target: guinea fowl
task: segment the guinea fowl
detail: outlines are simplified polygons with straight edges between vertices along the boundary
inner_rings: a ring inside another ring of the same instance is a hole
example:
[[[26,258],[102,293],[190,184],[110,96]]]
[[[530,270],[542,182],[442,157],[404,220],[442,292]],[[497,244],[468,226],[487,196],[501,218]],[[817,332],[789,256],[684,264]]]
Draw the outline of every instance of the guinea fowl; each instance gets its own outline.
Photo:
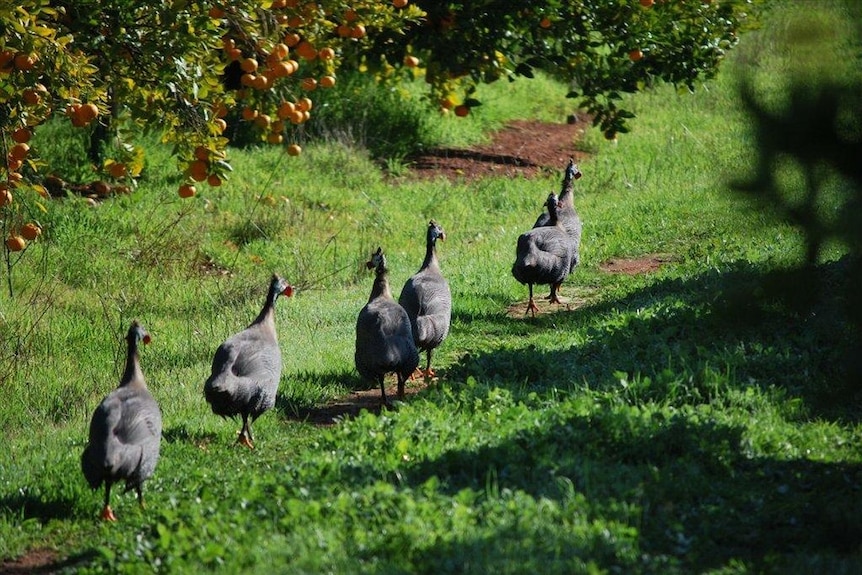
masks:
[[[375,270],[375,278],[369,299],[358,315],[356,327],[355,362],[357,370],[362,377],[377,382],[380,386],[383,402],[388,404],[384,384],[384,378],[387,373],[395,372],[397,379],[398,398],[403,400],[405,383],[419,364],[419,354],[413,339],[410,320],[406,311],[393,299],[390,288],[385,256],[379,247],[366,265]]]
[[[574,159],[570,159],[566,168],[563,179],[561,192],[558,199],[557,217],[570,240],[572,252],[569,272],[570,274],[579,263],[579,249],[582,232],[582,223],[574,206],[573,195],[573,181],[580,178],[582,174],[574,162]],[[533,228],[551,226],[549,212],[543,212],[536,220]],[[557,284],[554,289],[558,292],[561,286]]]
[[[516,259],[512,268],[512,275],[522,284],[526,283],[529,288],[529,300],[526,312],[534,316],[538,309],[533,300],[533,284],[549,284],[551,289],[550,298],[551,303],[560,303],[556,290],[569,273],[572,255],[571,240],[557,218],[558,197],[552,192],[546,202],[550,219],[550,226],[536,227],[520,235],[517,242]]]
[[[445,240],[445,231],[432,219],[427,229],[425,258],[418,272],[409,278],[402,289],[398,302],[406,311],[410,320],[414,342],[418,350],[426,352],[427,363],[423,375],[427,377],[434,377],[435,373],[431,368],[432,353],[448,335],[451,318],[451,295],[448,283],[441,272],[436,252],[436,240]]]
[[[124,372],[118,387],[103,399],[92,415],[89,431],[89,440],[81,459],[82,471],[91,488],[95,490],[104,483],[105,488],[104,505],[100,517],[105,520],[117,521],[110,505],[110,493],[113,483],[125,480],[125,490],[135,489],[139,503],[143,507],[142,485],[154,472],[159,456],[162,422],[160,408],[148,390],[139,362],[138,345],[149,343],[150,337],[144,328],[137,322],[132,322],[127,334],[127,358]]]
[[[204,385],[204,394],[214,413],[221,416],[235,418],[238,414],[243,419],[237,442],[249,448],[254,449],[251,424],[262,414],[274,406],[282,368],[281,352],[277,340],[275,321],[275,303],[279,295],[290,297],[295,289],[283,278],[273,274],[264,306],[254,321],[245,329],[229,338],[217,348],[212,364],[211,374]]]

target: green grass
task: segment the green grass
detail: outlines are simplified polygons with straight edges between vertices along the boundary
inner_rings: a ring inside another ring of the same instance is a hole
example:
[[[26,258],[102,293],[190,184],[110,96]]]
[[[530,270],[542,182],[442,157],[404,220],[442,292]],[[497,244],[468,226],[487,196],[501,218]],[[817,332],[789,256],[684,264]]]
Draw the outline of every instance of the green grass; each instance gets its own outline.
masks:
[[[750,175],[755,146],[734,89],[741,66],[755,66],[762,86],[778,85],[794,53],[785,42],[799,17],[812,18],[809,3],[777,8],[762,31],[747,34],[718,78],[691,95],[664,88],[630,99],[638,115],[632,133],[611,144],[592,131],[580,145],[595,150],[576,186],[576,202],[585,224],[581,266],[563,286],[563,295],[587,300],[583,308],[531,318],[507,315],[509,305],[525,305],[526,291],[509,274],[517,235],[531,226],[548,191],[559,186],[559,176],[535,181],[496,178],[469,184],[388,178],[365,152],[338,140],[308,145],[296,160],[275,149],[232,150],[233,176],[225,185],[183,202],[176,195],[175,163],[155,142],[148,147],[148,169],[137,191],[91,208],[73,199],[52,202],[41,218],[46,233],[14,270],[15,299],[0,298],[0,420],[6,443],[0,454],[0,560],[10,560],[34,550],[52,550],[61,569],[77,572],[500,573],[852,573],[860,571],[862,440],[857,397],[840,392],[846,327],[839,302],[829,294],[806,315],[764,296],[762,280],[801,261],[805,247],[800,232],[730,191],[730,183]],[[319,427],[297,420],[296,413],[368,386],[353,369],[354,324],[372,284],[362,263],[378,244],[387,252],[395,293],[422,262],[424,227],[433,216],[448,232],[438,251],[454,300],[452,333],[435,355],[440,381],[394,410]],[[142,366],[165,421],[160,464],[145,488],[146,508],[115,489],[117,524],[104,525],[96,519],[102,494],[89,491],[78,466],[92,409],[120,378],[125,330],[133,317],[142,321],[154,338],[142,351]],[[201,397],[214,347],[258,313],[273,270],[301,287],[294,298],[279,300],[277,317],[284,367],[277,408],[257,421],[255,452],[233,446],[237,423],[214,417]],[[466,120],[430,117],[421,120],[423,143],[465,145],[516,114],[549,119],[570,106],[548,87],[545,105],[519,83],[485,88],[484,105]],[[627,276],[602,272],[603,260],[657,253],[672,255],[672,261],[654,274]],[[843,245],[824,252],[820,271],[840,288]],[[840,72],[851,46],[838,42],[823,47]],[[815,21],[844,21],[835,4],[824,4]],[[838,184],[821,209],[839,211],[844,193]]]

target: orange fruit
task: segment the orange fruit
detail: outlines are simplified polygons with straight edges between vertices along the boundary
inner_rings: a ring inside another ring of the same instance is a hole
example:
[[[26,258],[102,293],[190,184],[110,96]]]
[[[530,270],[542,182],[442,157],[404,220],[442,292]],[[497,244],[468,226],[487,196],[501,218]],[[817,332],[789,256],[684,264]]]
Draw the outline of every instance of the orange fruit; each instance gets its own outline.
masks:
[[[366,34],[366,27],[362,24],[358,24],[352,28],[351,33],[351,37],[355,39],[359,39],[363,38]]]
[[[462,104],[455,107],[454,110],[455,115],[459,117],[465,117],[469,114],[470,110],[468,106]]]
[[[287,33],[283,38],[283,43],[289,47],[295,47],[301,41],[301,37],[295,33]]]
[[[196,187],[192,184],[187,183],[181,185],[178,190],[178,193],[181,198],[189,198],[195,196],[196,192]]]
[[[302,90],[307,91],[311,91],[315,90],[317,86],[317,82],[314,78],[310,77],[306,77],[301,80],[300,86]]]
[[[82,104],[78,111],[81,120],[86,124],[90,123],[93,120],[99,115],[99,108],[94,104],[92,103]]]
[[[295,48],[296,53],[302,58],[310,61],[315,59],[318,53],[313,44],[307,41],[301,41]]]
[[[194,151],[194,157],[198,160],[205,161],[209,161],[210,151],[206,147],[202,146],[197,146]]]
[[[333,48],[329,47],[326,47],[321,49],[318,53],[318,57],[322,60],[326,61],[331,60],[335,57],[335,52]]]
[[[19,53],[15,55],[14,60],[15,67],[20,70],[25,71],[31,70],[35,65],[35,64],[38,59],[36,55],[32,54]]]
[[[294,71],[289,61],[288,62],[282,61],[276,63],[271,66],[273,76],[277,78],[284,77],[291,75]]]
[[[351,37],[352,28],[346,24],[342,24],[337,27],[337,34],[340,36],[338,37],[347,38]]]
[[[241,113],[243,119],[247,121],[252,121],[258,116],[259,112],[256,110],[249,107],[245,107]]]
[[[265,75],[262,74],[255,77],[251,85],[254,89],[261,91],[267,90],[271,85],[271,80]]]
[[[640,0],[641,7],[642,6],[648,8],[654,5],[654,0]]]
[[[11,252],[18,252],[23,250],[26,246],[26,242],[24,238],[20,236],[16,235],[11,235],[6,239],[6,244],[8,248]]]
[[[250,58],[245,58],[240,61],[240,66],[243,71],[249,73],[255,72],[258,68],[258,63],[256,59],[249,57]]]
[[[271,53],[280,60],[286,58],[289,53],[289,47],[284,43],[277,43],[274,47]]]
[[[410,55],[406,56],[405,55],[404,62],[405,66],[412,68],[416,67],[418,66],[420,62],[418,58],[414,56]]]
[[[23,164],[23,160],[12,158],[7,155],[7,169],[14,172],[20,169]]]
[[[13,199],[12,193],[5,187],[0,188],[0,208],[6,205],[12,203]]]
[[[221,19],[225,17],[225,11],[221,8],[217,6],[214,6],[209,9],[208,14],[210,18],[215,19]]]
[[[262,129],[268,128],[271,122],[270,116],[266,114],[259,114],[254,120],[255,125]]]
[[[280,133],[274,132],[267,135],[267,142],[271,144],[279,144],[283,142],[283,135]]]
[[[26,127],[21,127],[14,131],[12,135],[12,140],[17,143],[28,143],[32,136],[32,132]]]
[[[27,88],[22,93],[22,98],[25,104],[30,105],[37,105],[41,100],[41,96],[37,90],[31,88]]]
[[[221,118],[214,119],[214,123],[217,128],[219,133],[222,133],[227,128],[227,124],[225,120]]]
[[[127,174],[127,168],[125,164],[121,163],[112,163],[109,168],[109,173],[112,177],[117,179],[125,177]]]
[[[42,232],[41,228],[35,222],[30,222],[21,227],[20,234],[26,239],[31,241],[36,239]]]
[[[208,163],[200,160],[195,160],[188,165],[188,175],[194,180],[199,182],[206,180],[209,170]]]
[[[0,69],[5,69],[8,65],[14,61],[15,55],[13,52],[6,50],[2,50],[0,53]],[[8,69],[3,71],[8,72]]]
[[[544,17],[539,21],[539,26],[544,29],[547,29],[551,27],[552,23],[550,19],[546,17]]]
[[[288,119],[294,111],[295,107],[293,103],[289,102],[283,102],[279,107],[277,111],[277,116],[281,119]]]
[[[356,11],[352,9],[350,9],[346,11],[344,15],[344,19],[348,22],[352,22],[358,19],[358,15]]]
[[[313,103],[311,99],[307,97],[302,97],[297,101],[296,106],[297,109],[302,112],[309,111],[312,109]]]
[[[395,8],[401,8],[405,7],[408,3],[408,0],[393,0],[392,3]]]
[[[216,174],[210,174],[207,179],[207,183],[212,187],[217,187],[221,186],[222,182],[221,178]]]
[[[234,39],[228,36],[224,36],[222,39],[222,45],[224,50],[231,50],[236,48],[236,44]]]
[[[287,146],[287,150],[288,155],[293,156],[297,156],[301,154],[301,147],[297,144],[289,144],[291,145]]]
[[[238,60],[242,57],[242,51],[238,48],[232,48],[228,49],[225,49],[225,53],[229,61],[233,61]]]
[[[335,86],[336,82],[336,77],[328,75],[320,78],[319,83],[320,88],[331,88]]]
[[[641,50],[637,49],[635,49],[628,52],[629,59],[633,62],[637,62],[643,58],[643,54]]]
[[[10,158],[14,160],[23,161],[29,153],[30,147],[27,143],[17,143],[11,147],[8,154]]]
[[[249,73],[243,73],[240,79],[240,82],[242,86],[252,87],[256,79],[256,75]]]

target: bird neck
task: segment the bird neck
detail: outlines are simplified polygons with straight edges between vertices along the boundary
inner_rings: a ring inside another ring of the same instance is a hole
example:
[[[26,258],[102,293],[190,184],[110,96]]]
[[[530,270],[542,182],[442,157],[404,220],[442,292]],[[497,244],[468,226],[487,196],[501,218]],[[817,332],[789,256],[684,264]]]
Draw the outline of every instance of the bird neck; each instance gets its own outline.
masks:
[[[384,297],[392,299],[392,297],[388,277],[388,271],[378,272],[375,279],[369,299],[369,302],[379,297]]]
[[[144,380],[143,372],[140,367],[139,359],[136,342],[131,342],[128,347],[125,369],[120,382],[120,386],[133,385],[144,385]]]
[[[279,294],[276,289],[271,288],[268,294],[264,305],[258,315],[252,323],[254,325],[273,321],[274,315],[275,303]]]
[[[422,269],[426,269],[432,266],[436,267],[439,265],[436,253],[436,243],[433,239],[429,239],[426,244],[426,251],[424,260],[421,267]]]

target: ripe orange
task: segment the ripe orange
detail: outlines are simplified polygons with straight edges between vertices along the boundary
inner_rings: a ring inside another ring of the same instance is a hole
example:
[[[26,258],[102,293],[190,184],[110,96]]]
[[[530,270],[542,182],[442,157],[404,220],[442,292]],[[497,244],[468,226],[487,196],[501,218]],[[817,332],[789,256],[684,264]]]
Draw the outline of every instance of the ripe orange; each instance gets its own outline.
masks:
[[[267,136],[267,142],[271,144],[279,144],[283,142],[283,136],[281,133],[273,132]]]
[[[222,181],[220,177],[216,174],[210,174],[207,179],[207,183],[212,187],[218,187],[222,185]]]
[[[322,60],[326,61],[331,60],[335,57],[335,52],[333,48],[329,47],[326,47],[321,49],[318,53],[318,57]]]
[[[420,62],[416,56],[408,55],[404,59],[404,65],[411,68],[414,68],[418,66]]]
[[[20,169],[23,164],[23,160],[21,160],[10,157],[7,154],[7,163],[6,168],[11,171],[14,172]]]
[[[231,48],[229,49],[225,49],[225,53],[229,61],[233,61],[238,60],[242,57],[242,51],[238,48]]]
[[[290,102],[283,102],[279,107],[277,111],[277,115],[281,120],[288,119],[293,112],[295,108],[294,104]]]
[[[546,17],[544,17],[539,21],[539,26],[544,29],[547,29],[551,27],[552,23],[550,19]]]
[[[392,3],[395,8],[401,8],[405,7],[408,3],[408,0],[393,0]]]
[[[209,170],[208,163],[200,160],[195,160],[188,165],[188,175],[194,180],[199,182],[206,180]]]
[[[22,71],[29,71],[34,67],[36,62],[39,58],[34,54],[17,53],[14,58],[14,63],[16,68]]]
[[[468,106],[462,104],[455,107],[454,110],[455,115],[459,117],[465,117],[469,114],[470,110]]]
[[[275,63],[271,66],[272,75],[277,78],[284,77],[291,75],[293,71],[291,64],[288,62],[283,61]]]
[[[271,55],[274,55],[278,60],[282,60],[288,56],[289,52],[289,47],[284,43],[279,43],[274,46],[272,52],[271,50]]]
[[[358,24],[351,29],[351,37],[355,39],[359,39],[363,38],[366,34],[366,27],[362,24]]]
[[[194,157],[198,160],[204,161],[208,161],[210,155],[210,151],[206,147],[202,146],[197,146],[194,151]]]
[[[236,48],[236,44],[234,39],[228,36],[224,36],[222,39],[222,46],[225,51],[234,49]]]
[[[37,90],[31,88],[27,88],[22,93],[22,98],[25,104],[33,106],[38,104],[41,100],[41,96]]]
[[[352,22],[358,19],[358,15],[355,10],[351,9],[350,9],[346,11],[344,15],[344,19],[348,22]]]
[[[309,111],[313,108],[313,103],[311,99],[307,97],[302,97],[297,101],[296,106],[297,110],[304,112]]]
[[[283,43],[289,47],[295,47],[301,40],[300,34],[292,33],[287,33],[283,39]]]
[[[93,121],[99,114],[99,109],[95,104],[91,103],[87,103],[80,106],[77,111],[77,114],[79,121],[86,125]]]
[[[286,150],[289,156],[297,156],[301,154],[301,147],[297,144],[290,144],[287,148]]]
[[[127,174],[127,168],[125,164],[121,163],[112,163],[109,168],[109,174],[114,178],[119,179],[125,177]]]
[[[331,88],[335,86],[336,82],[336,77],[328,75],[320,78],[319,83],[320,88]]]
[[[271,122],[270,116],[266,114],[259,114],[254,120],[255,125],[262,129],[268,128]]]
[[[311,77],[306,77],[308,78],[303,78],[300,84],[301,89],[305,91],[312,91],[316,89],[317,85],[317,81]]]
[[[296,53],[302,58],[309,61],[314,60],[317,56],[317,51],[313,44],[307,41],[301,41],[295,48]]]
[[[640,0],[641,7],[642,6],[648,8],[654,5],[654,0]]]
[[[17,143],[11,147],[8,154],[10,158],[14,160],[23,161],[29,153],[30,147],[27,143]]]
[[[32,136],[32,132],[28,129],[30,128],[22,127],[14,131],[12,135],[12,140],[17,143],[28,143]]]
[[[352,29],[348,24],[340,24],[337,28],[337,33],[339,37],[346,38],[350,38]]]
[[[42,231],[38,224],[31,222],[21,227],[20,234],[26,239],[31,241],[36,239],[42,232]]]
[[[214,6],[209,9],[208,14],[210,18],[215,19],[221,19],[225,17],[225,11],[221,8],[217,6]]]
[[[225,120],[221,118],[215,118],[214,123],[217,128],[219,133],[222,133],[227,128],[227,124]]]
[[[2,50],[0,53],[0,70],[7,73],[10,71],[6,69],[8,65],[14,63],[15,54],[13,52],[6,50]]]
[[[5,187],[0,188],[0,208],[6,205],[12,203],[13,199],[12,193],[5,186],[5,184],[2,185]]]
[[[178,193],[181,198],[189,198],[195,196],[196,192],[196,189],[194,185],[188,183],[182,184],[179,188]]]
[[[263,74],[262,74],[255,77],[250,86],[259,91],[263,91],[268,89],[271,85],[271,81],[270,78]]]
[[[628,52],[629,59],[633,62],[637,62],[643,58],[643,54],[641,50],[637,49],[634,49]]]
[[[243,71],[249,73],[255,72],[258,68],[258,63],[256,59],[249,57],[241,60],[240,62],[240,66]]]
[[[11,252],[18,252],[23,250],[26,246],[26,242],[24,238],[20,236],[16,235],[11,235],[6,239],[6,244],[8,248]]]
[[[242,118],[247,121],[252,121],[258,116],[259,112],[255,109],[248,107],[244,107],[241,113]]]

